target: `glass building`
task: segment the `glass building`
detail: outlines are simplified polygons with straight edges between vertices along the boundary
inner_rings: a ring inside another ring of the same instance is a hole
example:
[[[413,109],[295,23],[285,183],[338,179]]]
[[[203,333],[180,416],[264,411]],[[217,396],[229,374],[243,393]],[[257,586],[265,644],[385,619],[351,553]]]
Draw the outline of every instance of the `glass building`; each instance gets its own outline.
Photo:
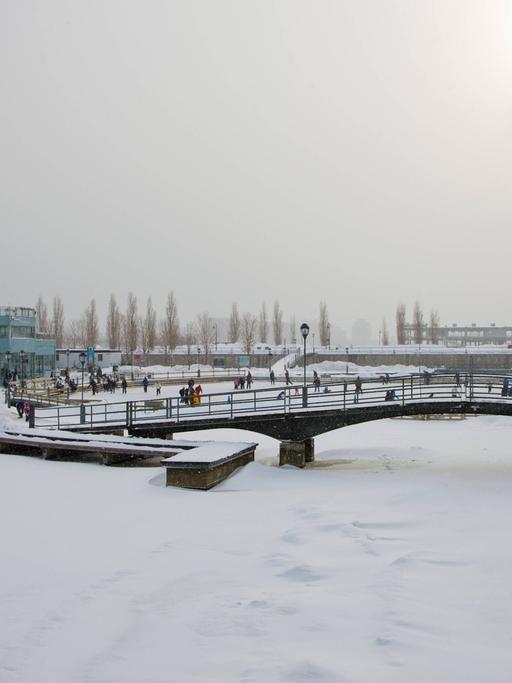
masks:
[[[18,379],[45,376],[55,369],[55,353],[56,347],[55,340],[45,335],[36,332],[36,313],[33,308],[0,306],[0,364],[1,374],[5,377],[6,373],[16,371]]]

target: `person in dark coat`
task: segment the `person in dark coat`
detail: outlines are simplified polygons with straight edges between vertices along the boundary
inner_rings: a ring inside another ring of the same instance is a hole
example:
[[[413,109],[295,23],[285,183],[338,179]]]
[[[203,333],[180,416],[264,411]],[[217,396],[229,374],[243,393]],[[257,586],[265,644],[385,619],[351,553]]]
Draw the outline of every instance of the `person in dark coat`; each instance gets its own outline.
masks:
[[[285,375],[286,385],[291,385],[292,383],[292,381],[291,381],[288,369],[285,370]]]
[[[270,370],[270,374],[269,374],[271,386],[275,384],[275,374],[273,370]]]
[[[503,381],[501,393],[501,397],[502,395],[504,397],[508,395],[509,385],[509,379],[507,378],[506,377]]]
[[[122,391],[123,395],[127,393],[127,381],[125,377],[123,376],[121,383]]]
[[[144,389],[144,393],[147,393],[147,389],[149,384],[149,380],[148,380],[147,376],[145,376],[142,382]]]

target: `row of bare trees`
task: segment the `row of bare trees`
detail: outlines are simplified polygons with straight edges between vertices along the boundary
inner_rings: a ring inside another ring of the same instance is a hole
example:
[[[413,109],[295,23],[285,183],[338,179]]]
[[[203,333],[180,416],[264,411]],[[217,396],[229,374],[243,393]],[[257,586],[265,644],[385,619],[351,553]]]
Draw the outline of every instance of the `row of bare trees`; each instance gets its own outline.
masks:
[[[408,324],[406,318],[406,306],[402,303],[397,306],[395,319],[396,325],[396,334],[397,344],[405,344],[407,340],[406,329],[412,325],[413,337],[413,343],[420,344],[424,342],[435,344],[439,343],[439,337],[440,317],[437,310],[432,309],[427,322],[424,316],[420,303],[417,300],[414,305],[412,316],[412,323]],[[387,345],[390,343],[386,320],[384,319],[382,323],[382,344]]]
[[[167,354],[181,344],[186,345],[189,356],[193,346],[199,345],[206,357],[217,340],[217,330],[215,322],[208,312],[199,313],[194,322],[189,322],[181,331],[175,294],[171,291],[168,295],[163,319],[159,320],[151,298],[147,299],[145,307],[140,313],[137,297],[132,292],[128,294],[125,311],[120,310],[115,294],[111,294],[108,304],[105,328],[106,343],[110,349],[122,348],[128,354],[139,348],[148,353],[158,345],[162,346]],[[64,308],[59,296],[53,298],[51,314],[40,295],[36,304],[38,332],[55,337],[58,349],[66,345],[72,348],[81,348],[98,345],[100,340],[100,328],[95,298],[91,300],[80,318],[65,325]],[[249,354],[256,342],[268,343],[271,330],[274,345],[282,345],[284,333],[283,311],[277,299],[273,304],[270,321],[263,301],[258,317],[249,312],[241,314],[236,301],[232,305],[228,329],[228,342],[241,344],[245,353]],[[330,342],[330,325],[326,303],[321,301],[319,315],[319,332],[321,344],[325,345]],[[297,320],[293,315],[289,323],[292,345],[297,342]]]

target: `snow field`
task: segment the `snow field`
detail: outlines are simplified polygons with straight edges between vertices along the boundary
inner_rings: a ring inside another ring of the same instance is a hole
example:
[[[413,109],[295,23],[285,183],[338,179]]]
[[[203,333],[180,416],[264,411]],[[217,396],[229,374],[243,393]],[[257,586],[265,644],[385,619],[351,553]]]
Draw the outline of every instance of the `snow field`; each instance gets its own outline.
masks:
[[[317,463],[306,471],[274,467],[279,444],[266,436],[232,430],[193,433],[189,437],[260,442],[257,459],[214,490],[204,493],[163,487],[164,474],[156,469],[104,467],[0,455],[0,512],[3,525],[0,571],[0,681],[8,683],[33,681],[150,682],[355,682],[510,681],[512,673],[510,642],[512,548],[507,527],[512,510],[511,420],[480,417],[459,421],[388,420],[339,430],[316,438]]]

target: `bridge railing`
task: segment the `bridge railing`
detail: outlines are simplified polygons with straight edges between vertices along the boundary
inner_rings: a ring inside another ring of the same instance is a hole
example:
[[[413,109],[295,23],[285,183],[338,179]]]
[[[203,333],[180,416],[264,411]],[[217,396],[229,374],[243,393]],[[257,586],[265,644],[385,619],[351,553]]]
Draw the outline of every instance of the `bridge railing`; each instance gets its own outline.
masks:
[[[404,404],[415,401],[468,400],[497,400],[510,401],[508,385],[512,388],[512,377],[497,375],[480,375],[428,374],[424,373],[402,377],[374,378],[357,381],[330,382],[319,386],[309,385],[305,386],[292,384],[288,386],[204,394],[197,405],[191,405],[180,397],[168,397],[142,400],[106,403],[101,402],[44,408],[33,406],[31,416],[31,426],[62,429],[71,428],[98,428],[102,426],[130,427],[152,422],[166,422],[179,423],[185,421],[267,414],[281,414],[330,409],[346,411],[358,406],[390,404],[398,402]]]

